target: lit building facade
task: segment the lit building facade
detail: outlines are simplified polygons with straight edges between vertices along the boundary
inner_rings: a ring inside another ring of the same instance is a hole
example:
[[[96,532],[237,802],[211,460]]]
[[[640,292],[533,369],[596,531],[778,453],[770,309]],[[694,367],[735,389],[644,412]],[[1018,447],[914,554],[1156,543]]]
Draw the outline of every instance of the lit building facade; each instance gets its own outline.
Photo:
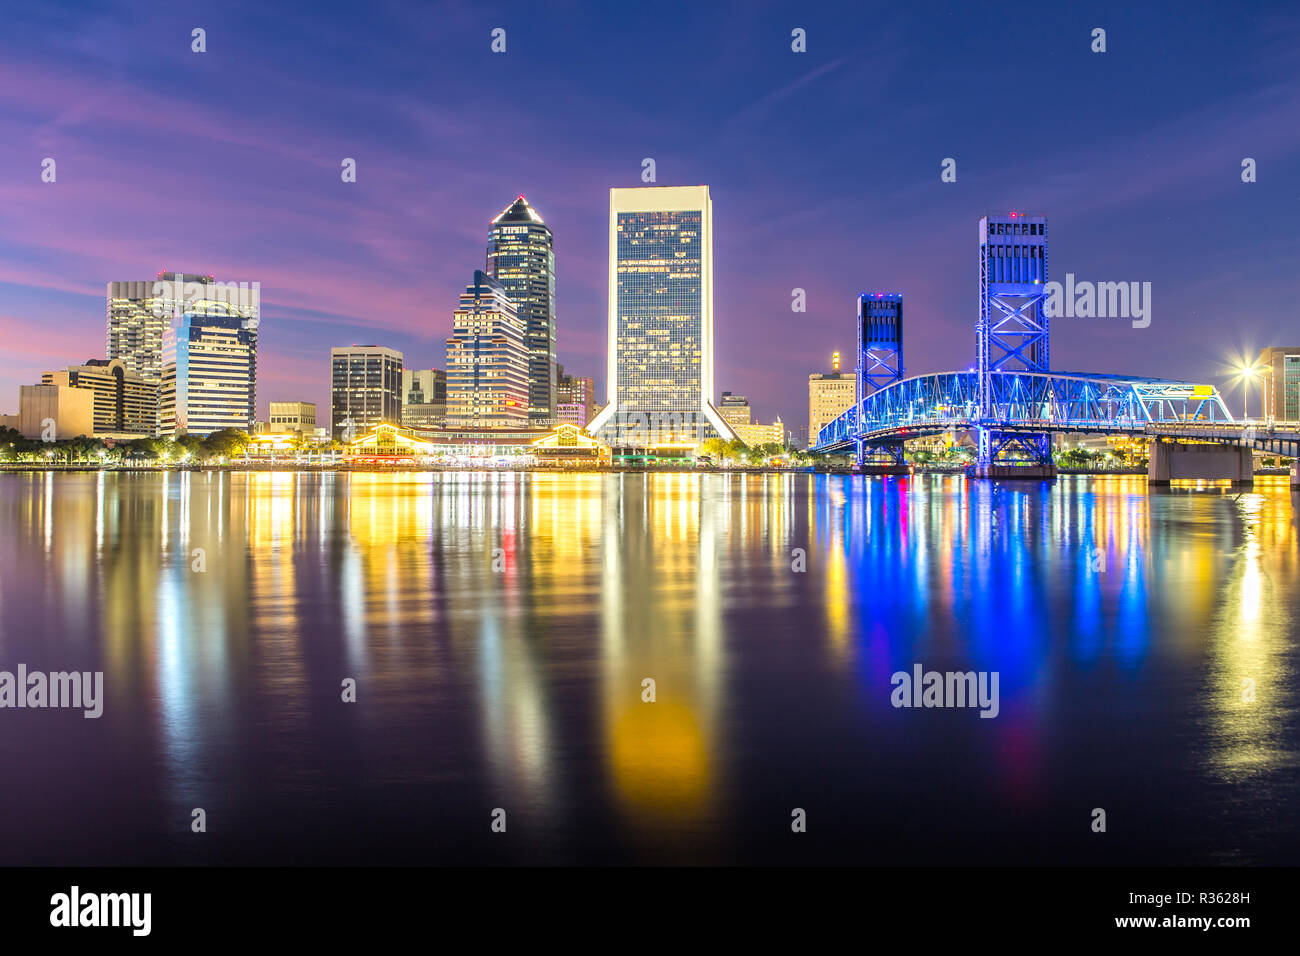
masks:
[[[260,282],[217,281],[214,276],[160,271],[154,280],[134,281],[112,281],[107,283],[107,331],[106,354],[109,359],[121,359],[128,372],[154,384],[161,382],[163,361],[163,338],[177,316],[181,314],[232,316],[254,321],[249,330],[255,335],[260,314]]]
[[[733,424],[733,426],[740,440],[752,448],[757,446],[771,443],[776,444],[784,448],[786,443],[785,439],[786,429],[779,416],[775,423],[769,424],[763,424],[750,422]]]
[[[528,351],[525,342],[525,326],[506,290],[483,272],[476,270],[473,281],[461,296],[459,306],[453,314],[453,334],[447,341],[447,428],[508,428],[530,424],[529,407]]]
[[[162,376],[159,401],[159,434],[172,437],[187,434],[201,437],[228,428],[251,431],[255,416],[257,351],[257,319],[228,315],[185,313],[174,320],[164,336]]]
[[[809,411],[808,440],[815,443],[821,429],[855,404],[857,393],[857,372],[839,372],[838,352],[832,362],[833,370],[827,373],[812,373],[809,377]]]
[[[316,432],[316,404],[311,402],[285,401],[271,401],[269,405],[269,411],[266,431],[271,434],[301,433],[309,438]]]
[[[1290,422],[1300,421],[1300,347],[1269,347],[1261,350],[1258,362],[1264,368],[1261,389],[1263,410],[1262,415],[1265,419]]]
[[[503,289],[514,304],[523,326],[528,359],[529,418],[534,424],[547,425],[555,419],[557,400],[555,262],[553,238],[550,228],[521,194],[516,200],[491,222],[487,249],[486,274]]]
[[[91,390],[59,384],[20,385],[19,408],[14,427],[28,440],[60,441],[80,437],[92,437],[94,432],[94,395]]]
[[[402,384],[403,354],[399,351],[378,345],[356,345],[331,348],[331,436],[337,439],[348,440],[368,431],[381,422],[400,424],[402,414]]]
[[[87,389],[93,393],[93,432],[95,436],[131,438],[155,436],[158,429],[159,386],[128,370],[122,359],[90,359],[81,365],[68,367],[64,370],[42,373],[42,384]]]
[[[751,406],[746,397],[725,391],[721,393],[718,410],[725,420],[734,427],[740,425],[747,425],[751,423]],[[739,429],[736,430],[739,436]]]
[[[595,384],[593,378],[564,375],[561,365],[557,382],[556,423],[571,424],[583,428],[591,421],[595,414],[594,402]]]
[[[610,464],[610,448],[585,432],[581,427],[568,423],[561,423],[549,434],[534,441],[528,450],[537,463],[572,466],[601,466]]]
[[[421,429],[441,428],[445,424],[447,412],[447,377],[445,371],[438,369],[403,369],[402,374],[402,425],[408,428]]]
[[[607,391],[609,401],[588,429],[613,447],[648,447],[695,446],[710,437],[735,438],[735,434],[713,405],[713,218],[708,186],[615,188],[610,191]]]

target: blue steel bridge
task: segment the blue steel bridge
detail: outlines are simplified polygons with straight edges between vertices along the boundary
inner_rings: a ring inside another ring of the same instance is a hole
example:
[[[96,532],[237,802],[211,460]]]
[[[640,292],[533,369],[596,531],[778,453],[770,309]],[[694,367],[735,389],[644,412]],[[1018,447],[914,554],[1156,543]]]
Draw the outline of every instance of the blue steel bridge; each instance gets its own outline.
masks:
[[[1237,426],[1217,390],[1211,386],[1159,379],[1096,373],[1001,371],[988,372],[989,409],[982,409],[980,373],[970,371],[937,373],[901,379],[870,394],[821,430],[815,449],[832,453],[877,453],[900,459],[904,440],[959,430],[987,433],[988,457],[995,460],[1017,445],[1027,458],[1040,458],[1051,449],[1042,448],[1041,438],[1056,432],[1085,432],[1193,438],[1191,431],[1207,435],[1204,425],[1216,426],[1213,435],[1236,441],[1243,439],[1243,426]]]
[[[906,377],[903,366],[903,296],[898,293],[860,293],[857,320],[856,404],[820,430],[812,450],[830,453],[855,453],[860,466],[869,457],[883,456],[902,466],[904,441],[938,433],[970,431],[977,437],[976,474],[1052,473],[1052,437],[1060,433],[1096,433],[1242,446],[1289,457],[1300,455],[1300,425],[1235,422],[1216,388],[1209,385],[1129,375],[1056,371],[1051,368],[1048,301],[1053,285],[1047,282],[1047,217],[1013,212],[984,216],[979,223],[980,272],[975,368]],[[1107,304],[1129,304],[1123,283],[1106,283]]]
[[[905,440],[938,434],[970,430],[978,435],[982,461],[1000,461],[1018,452],[1025,464],[1050,462],[1050,437],[1054,433],[1088,433],[1243,445],[1284,457],[1300,457],[1300,423],[1267,424],[1234,420],[1217,390],[1211,386],[1160,379],[1095,373],[1003,371],[989,373],[989,394],[993,397],[989,414],[981,414],[978,372],[940,372],[903,379],[870,394],[821,430],[815,450],[836,454],[856,453],[860,463],[871,455],[882,455],[901,465]]]

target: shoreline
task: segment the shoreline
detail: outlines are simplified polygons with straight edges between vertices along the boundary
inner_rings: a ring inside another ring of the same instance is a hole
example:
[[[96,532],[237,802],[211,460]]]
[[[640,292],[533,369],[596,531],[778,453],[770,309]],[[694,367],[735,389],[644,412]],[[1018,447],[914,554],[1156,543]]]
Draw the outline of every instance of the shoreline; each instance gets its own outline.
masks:
[[[242,462],[196,466],[169,465],[104,465],[90,464],[8,463],[0,464],[0,472],[111,472],[132,473],[259,472],[426,473],[632,474],[722,474],[787,475],[811,474],[849,476],[860,475],[850,467],[820,466],[782,467],[633,467],[489,466],[376,465],[362,465],[277,462],[273,463]],[[1147,468],[1109,469],[1058,469],[1057,477],[1077,476],[1147,477]],[[861,477],[905,477],[924,475],[966,476],[963,468],[914,467],[909,475],[865,475]],[[1272,468],[1255,471],[1255,477],[1287,477],[1289,468]]]

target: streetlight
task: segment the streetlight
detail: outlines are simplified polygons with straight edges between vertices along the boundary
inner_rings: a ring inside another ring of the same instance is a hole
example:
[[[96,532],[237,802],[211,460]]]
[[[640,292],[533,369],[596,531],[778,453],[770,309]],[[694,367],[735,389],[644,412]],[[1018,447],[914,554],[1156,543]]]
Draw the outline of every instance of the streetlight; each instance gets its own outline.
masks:
[[[1262,378],[1265,367],[1256,363],[1246,364],[1242,361],[1233,368],[1235,380],[1240,381],[1243,388],[1243,419],[1248,419],[1248,406],[1249,386],[1251,382]]]

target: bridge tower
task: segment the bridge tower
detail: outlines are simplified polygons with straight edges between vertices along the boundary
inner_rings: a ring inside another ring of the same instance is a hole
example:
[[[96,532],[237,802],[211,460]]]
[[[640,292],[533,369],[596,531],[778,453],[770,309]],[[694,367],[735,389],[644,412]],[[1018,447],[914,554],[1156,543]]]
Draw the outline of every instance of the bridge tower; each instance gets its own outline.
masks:
[[[1051,444],[1049,435],[1003,434],[991,426],[1006,415],[1001,406],[997,372],[1006,371],[1050,372],[1050,339],[1049,318],[1046,311],[1048,270],[1046,217],[1013,212],[1004,215],[988,214],[979,222],[979,315],[977,328],[978,393],[980,425],[977,473],[987,474],[1000,453],[1014,445],[1026,450],[1037,463],[1051,466]]]
[[[903,297],[901,293],[865,292],[858,295],[857,323],[858,341],[857,380],[857,404],[859,408],[867,396],[903,379]],[[865,443],[860,439],[856,442],[857,464],[863,465],[865,457]],[[896,464],[903,464],[900,446],[893,450]]]

